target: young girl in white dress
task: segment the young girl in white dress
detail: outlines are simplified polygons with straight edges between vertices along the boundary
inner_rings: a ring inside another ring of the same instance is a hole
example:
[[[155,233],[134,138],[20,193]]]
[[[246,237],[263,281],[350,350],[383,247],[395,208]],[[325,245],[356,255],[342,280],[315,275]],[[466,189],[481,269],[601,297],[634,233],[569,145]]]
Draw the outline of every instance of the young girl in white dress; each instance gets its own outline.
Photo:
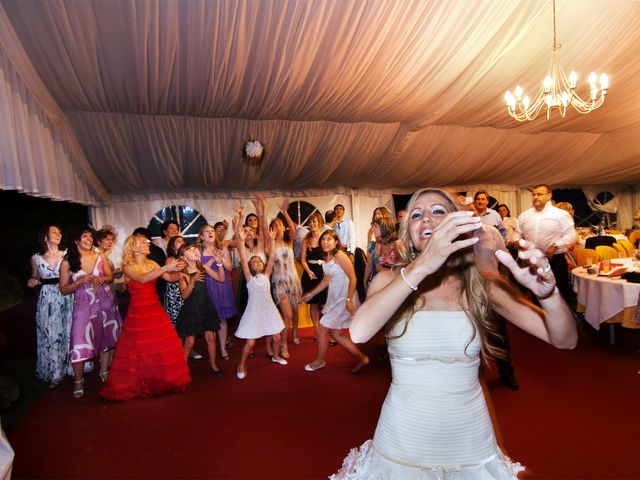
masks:
[[[274,261],[272,254],[266,265],[260,256],[254,254],[248,261],[246,257],[245,243],[246,235],[243,229],[239,227],[242,214],[240,213],[234,222],[236,232],[237,246],[244,274],[247,279],[248,299],[247,305],[236,332],[235,337],[246,339],[241,355],[240,362],[237,369],[237,378],[243,380],[247,374],[247,359],[255,344],[256,339],[266,336],[271,336],[273,343],[273,354],[270,359],[275,363],[286,365],[287,361],[279,355],[281,338],[280,333],[284,328],[284,324],[271,296],[270,276],[273,270]],[[275,230],[270,230],[269,235],[272,248],[276,235]]]
[[[277,217],[270,223],[269,228],[275,230],[276,234],[275,241],[268,250],[268,256],[274,258],[274,266],[271,279],[274,298],[282,315],[285,327],[281,335],[281,356],[289,359],[288,342],[289,329],[291,329],[293,344],[301,344],[298,335],[298,308],[302,291],[300,279],[295,264],[295,257],[293,249],[293,237],[297,227],[287,212],[289,204],[288,200],[284,200],[280,208],[289,229],[289,236],[285,235],[285,225],[281,218]],[[261,223],[263,230],[263,238],[267,238],[269,234],[265,223],[266,207],[266,202],[262,196],[256,196],[257,202],[256,206],[262,217]],[[267,344],[269,349],[269,340]]]
[[[474,264],[473,245],[479,240],[470,233],[481,227],[481,219],[468,211],[462,211],[454,196],[444,189],[428,188],[415,193],[407,206],[408,218],[401,226],[400,268],[384,270],[373,279],[365,302],[354,316],[350,329],[354,342],[366,342],[385,325],[393,380],[382,409],[374,437],[351,451],[334,479],[487,479],[514,480],[523,468],[506,457],[498,447],[478,376],[481,359],[502,354],[491,340],[499,335],[493,320],[494,312],[506,318],[523,330],[559,348],[574,348],[578,339],[575,320],[559,293],[547,259],[541,252],[525,242],[518,256],[528,264],[521,268],[507,252],[498,251],[494,254],[511,272],[516,280],[536,295],[542,308],[535,307],[514,288],[499,278],[491,279],[482,277]]]
[[[343,333],[341,329],[348,328],[353,314],[355,313],[357,300],[355,271],[350,259],[341,249],[341,244],[336,230],[328,229],[320,237],[319,242],[325,254],[325,261],[323,265],[324,277],[318,285],[302,297],[302,301],[307,301],[328,287],[327,299],[320,318],[319,327],[318,355],[315,360],[305,366],[305,370],[310,372],[326,367],[325,356],[328,348],[330,336],[357,360],[356,365],[352,368],[351,373],[359,373],[369,362],[369,358],[361,352],[348,336]]]

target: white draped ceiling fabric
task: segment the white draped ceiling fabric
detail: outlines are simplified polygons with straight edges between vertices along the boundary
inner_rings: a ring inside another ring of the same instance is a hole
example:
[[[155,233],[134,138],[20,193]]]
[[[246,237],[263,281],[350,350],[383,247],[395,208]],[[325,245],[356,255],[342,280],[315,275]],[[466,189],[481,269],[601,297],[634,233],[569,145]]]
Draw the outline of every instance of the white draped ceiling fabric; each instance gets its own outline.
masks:
[[[0,152],[2,156],[1,187],[111,208],[121,202],[187,198],[241,198],[248,191],[267,191],[275,195],[319,195],[331,193],[407,191],[425,185],[489,186],[518,198],[518,187],[544,182],[557,186],[611,185],[639,185],[640,177],[640,1],[558,0],[557,15],[560,61],[567,70],[575,67],[584,83],[589,71],[608,72],[612,88],[603,108],[583,117],[570,110],[566,117],[520,124],[508,116],[501,97],[518,83],[533,93],[546,73],[552,49],[552,8],[549,0],[262,0],[66,1],[0,0]],[[252,166],[241,157],[241,148],[249,138],[263,142],[267,154],[261,166]]]

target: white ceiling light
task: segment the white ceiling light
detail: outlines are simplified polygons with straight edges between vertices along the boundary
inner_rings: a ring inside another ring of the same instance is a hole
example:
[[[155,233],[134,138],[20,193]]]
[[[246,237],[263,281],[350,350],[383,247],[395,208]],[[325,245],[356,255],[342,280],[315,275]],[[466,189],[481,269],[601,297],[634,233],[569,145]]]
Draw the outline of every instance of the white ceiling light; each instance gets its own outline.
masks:
[[[567,107],[570,105],[581,114],[586,114],[600,107],[604,102],[609,84],[607,75],[603,72],[599,78],[593,71],[589,76],[589,100],[583,100],[575,91],[577,84],[577,75],[574,70],[567,76],[559,63],[558,52],[561,45],[557,42],[556,33],[556,7],[555,0],[553,0],[553,53],[548,73],[536,95],[532,98],[525,95],[520,85],[516,86],[513,94],[508,90],[504,97],[510,116],[521,122],[534,120],[545,106],[546,108],[546,117],[550,120],[552,110],[557,109],[562,117],[566,116]]]

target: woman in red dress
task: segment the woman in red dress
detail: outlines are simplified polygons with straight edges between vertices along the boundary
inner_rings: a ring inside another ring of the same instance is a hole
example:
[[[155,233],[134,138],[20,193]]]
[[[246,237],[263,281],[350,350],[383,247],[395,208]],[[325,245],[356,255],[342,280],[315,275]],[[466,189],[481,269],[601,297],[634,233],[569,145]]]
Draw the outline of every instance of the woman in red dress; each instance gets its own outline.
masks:
[[[180,261],[161,266],[146,257],[149,253],[149,241],[143,235],[132,235],[125,241],[122,266],[131,298],[127,315],[117,345],[109,376],[100,394],[106,398],[116,400],[126,400],[139,396],[184,391],[191,380],[180,340],[170,320],[159,301],[155,288],[156,279],[160,277],[168,281],[176,281],[180,274],[176,273],[184,268],[184,263]]]

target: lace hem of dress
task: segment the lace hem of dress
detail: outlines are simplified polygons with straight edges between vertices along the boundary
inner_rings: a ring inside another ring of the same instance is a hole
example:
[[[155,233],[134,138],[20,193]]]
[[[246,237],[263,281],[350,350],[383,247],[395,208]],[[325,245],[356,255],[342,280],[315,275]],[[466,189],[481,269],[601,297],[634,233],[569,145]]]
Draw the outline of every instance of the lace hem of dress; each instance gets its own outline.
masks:
[[[343,462],[341,469],[335,474],[330,476],[329,480],[383,480],[400,478],[404,479],[445,480],[517,480],[519,473],[526,469],[521,464],[513,461],[498,449],[496,455],[479,464],[455,466],[429,465],[414,465],[407,463],[398,463],[378,453],[374,448],[372,440],[367,440],[364,444],[351,450]]]

